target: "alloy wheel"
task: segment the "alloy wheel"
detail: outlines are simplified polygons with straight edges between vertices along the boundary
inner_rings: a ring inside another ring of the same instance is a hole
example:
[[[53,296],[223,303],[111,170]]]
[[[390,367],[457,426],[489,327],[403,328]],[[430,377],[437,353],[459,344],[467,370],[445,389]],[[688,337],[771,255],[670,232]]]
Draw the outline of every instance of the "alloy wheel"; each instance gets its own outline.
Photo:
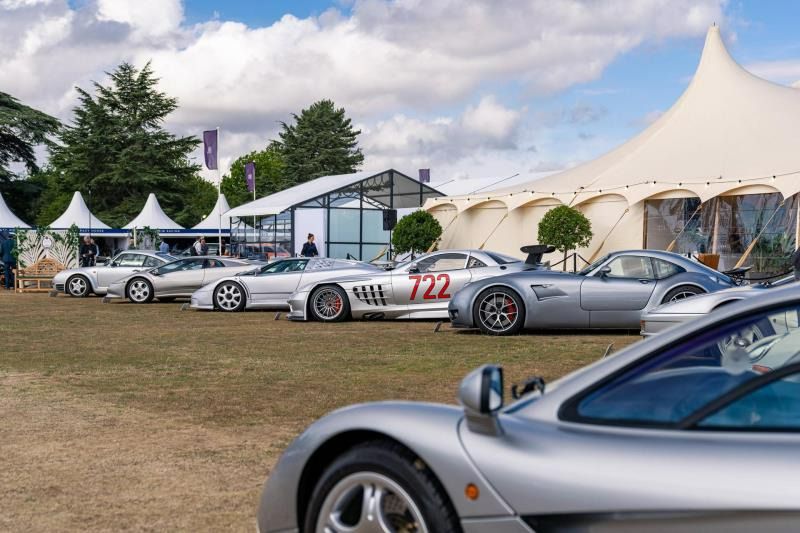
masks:
[[[337,318],[341,313],[344,306],[342,298],[338,291],[331,288],[325,288],[316,293],[313,304],[316,314],[321,318],[325,320],[331,320]]]
[[[684,290],[676,293],[670,298],[669,302],[675,302],[683,300],[697,295],[697,293],[688,290]]]
[[[70,295],[78,297],[84,296],[88,289],[88,287],[85,279],[81,277],[74,277],[69,280],[68,288]]]
[[[146,301],[150,294],[150,286],[146,281],[142,280],[136,280],[132,282],[129,288],[129,296],[133,301],[138,302],[142,302]]]
[[[386,476],[373,472],[358,472],[341,479],[325,497],[318,516],[316,531],[331,533],[427,533],[428,529],[417,504],[399,484]]]
[[[224,311],[234,311],[238,309],[242,301],[242,291],[238,285],[231,283],[225,283],[217,289],[215,298],[218,306]]]
[[[517,320],[519,313],[516,303],[512,297],[504,292],[491,292],[480,302],[478,310],[479,319],[484,327],[493,332],[501,333],[507,331],[513,327]]]

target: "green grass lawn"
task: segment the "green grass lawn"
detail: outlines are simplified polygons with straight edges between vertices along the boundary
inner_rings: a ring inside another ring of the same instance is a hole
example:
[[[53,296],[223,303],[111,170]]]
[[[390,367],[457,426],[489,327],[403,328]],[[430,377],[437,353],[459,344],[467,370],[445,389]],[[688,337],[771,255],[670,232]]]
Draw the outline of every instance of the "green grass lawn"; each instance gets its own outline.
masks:
[[[639,339],[634,334],[537,334],[499,339],[445,328],[434,334],[434,322],[358,322],[335,324],[275,322],[273,312],[231,314],[180,311],[180,303],[138,305],[35,295],[20,295],[0,293],[4,319],[0,325],[0,377],[3,383],[0,394],[0,502],[0,529],[107,529],[121,523],[132,529],[250,530],[260,487],[279,453],[304,426],[328,411],[350,403],[390,399],[454,402],[458,382],[471,369],[488,361],[504,364],[508,384],[536,374],[551,380],[599,358],[611,342],[617,350]]]

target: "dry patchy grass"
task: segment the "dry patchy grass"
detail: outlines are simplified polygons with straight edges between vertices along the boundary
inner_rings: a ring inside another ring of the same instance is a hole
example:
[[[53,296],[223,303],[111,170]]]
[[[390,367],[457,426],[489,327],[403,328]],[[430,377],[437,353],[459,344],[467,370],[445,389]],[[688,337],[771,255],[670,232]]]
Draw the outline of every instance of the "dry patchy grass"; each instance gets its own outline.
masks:
[[[433,334],[433,322],[291,323],[273,320],[273,313],[222,314],[180,311],[180,304],[102,304],[98,297],[82,300],[2,293],[0,299],[4,316],[0,333],[0,530],[103,530],[117,528],[140,530],[251,530],[260,486],[281,450],[309,422],[330,410],[350,403],[386,399],[405,399],[452,402],[458,382],[468,370],[486,362],[503,362],[509,383],[537,373],[551,380],[598,358],[610,342],[620,348],[638,339],[632,334],[546,334],[497,339],[448,329]]]

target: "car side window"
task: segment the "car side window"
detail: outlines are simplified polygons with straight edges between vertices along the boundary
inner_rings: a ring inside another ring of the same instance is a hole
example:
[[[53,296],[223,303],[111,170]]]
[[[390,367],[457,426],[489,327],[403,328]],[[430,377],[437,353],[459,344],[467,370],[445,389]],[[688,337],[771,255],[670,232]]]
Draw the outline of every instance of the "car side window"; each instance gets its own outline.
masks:
[[[470,256],[468,261],[467,266],[468,269],[484,267],[487,266],[483,261],[474,256]]]
[[[800,361],[800,328],[798,324],[800,305],[794,305],[757,313],[718,325],[703,333],[695,335],[660,353],[639,362],[603,383],[568,401],[562,411],[562,419],[609,425],[641,426],[674,428],[728,424],[737,416],[740,424],[754,423],[767,416],[782,417],[784,407],[773,405],[768,413],[764,398],[768,395],[775,401],[789,406],[800,418],[800,397],[793,387],[776,384],[750,399],[743,397],[740,404],[731,404],[730,409],[720,411],[716,418],[702,416],[702,424],[692,419],[722,398],[748,388],[754,380]],[[785,378],[793,386],[796,378]],[[752,411],[754,406],[758,407],[759,412]]]
[[[204,268],[221,268],[225,266],[222,262],[222,261],[215,259],[206,259]]]
[[[204,268],[205,260],[203,259],[192,259],[190,260],[186,260],[184,264],[177,270],[183,271],[198,270]]]
[[[139,267],[143,265],[144,260],[145,256],[141,254],[129,253],[122,253],[116,260],[117,265],[123,267]]]
[[[655,279],[652,264],[649,257],[628,255],[622,255],[611,260],[605,267],[611,269],[606,276],[610,278],[633,279]]]
[[[656,258],[652,258],[653,265],[656,279],[664,279],[680,273],[685,272],[685,269],[668,261]]]
[[[146,257],[143,264],[144,267],[149,268],[157,267],[165,263],[164,262],[164,261],[154,257],[150,256],[146,256]]]
[[[417,263],[418,272],[437,272],[464,269],[467,261],[467,255],[460,253],[442,253],[424,258]]]

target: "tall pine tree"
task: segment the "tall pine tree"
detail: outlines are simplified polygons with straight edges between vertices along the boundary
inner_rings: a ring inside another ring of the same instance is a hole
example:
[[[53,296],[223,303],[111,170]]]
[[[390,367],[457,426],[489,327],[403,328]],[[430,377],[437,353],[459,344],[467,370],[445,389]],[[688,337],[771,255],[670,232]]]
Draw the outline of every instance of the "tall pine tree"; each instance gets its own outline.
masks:
[[[357,171],[364,159],[361,149],[357,145],[357,137],[361,132],[353,128],[350,119],[345,116],[345,110],[341,108],[337,109],[331,100],[321,100],[302,110],[300,115],[293,114],[294,124],[290,125],[283,123],[280,136],[285,167],[283,177],[286,186],[292,186],[321,176],[350,173]]]
[[[50,191],[51,204],[60,204],[76,190],[81,191],[97,216],[112,226],[120,227],[135,217],[143,206],[149,193],[156,193],[165,212],[183,225],[194,224],[213,207],[215,196],[208,193],[213,186],[196,178],[200,166],[190,163],[188,156],[200,142],[196,137],[177,137],[164,129],[163,124],[167,116],[177,108],[177,100],[157,90],[158,80],[147,63],[140,71],[128,63],[123,63],[110,75],[110,82],[107,86],[94,82],[95,95],[77,87],[80,103],[74,110],[74,124],[64,129],[60,137],[60,145],[51,148],[51,163],[57,191]]]

